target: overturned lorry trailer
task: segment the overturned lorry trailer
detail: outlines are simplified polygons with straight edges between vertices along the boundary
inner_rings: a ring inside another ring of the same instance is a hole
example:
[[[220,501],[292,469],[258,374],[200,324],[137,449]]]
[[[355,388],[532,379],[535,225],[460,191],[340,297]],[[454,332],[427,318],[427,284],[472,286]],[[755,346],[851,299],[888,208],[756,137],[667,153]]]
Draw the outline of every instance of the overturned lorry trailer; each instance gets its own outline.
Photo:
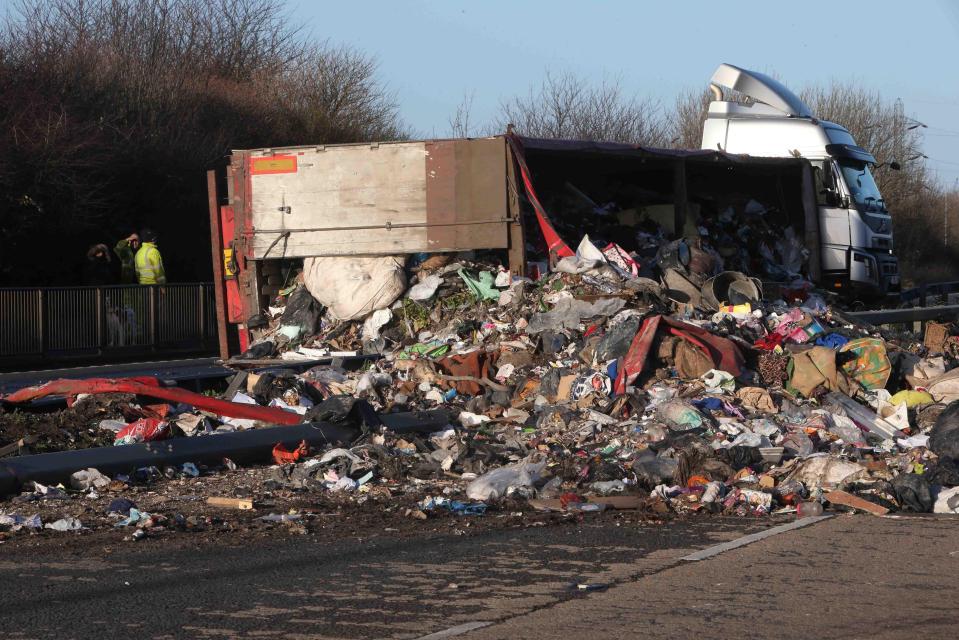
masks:
[[[707,150],[667,150],[612,143],[534,139],[509,133],[486,138],[388,142],[233,151],[224,172],[208,173],[209,197],[221,356],[242,351],[249,345],[248,320],[260,314],[282,285],[277,262],[316,256],[362,256],[444,252],[483,249],[504,250],[512,272],[525,275],[529,251],[539,250],[560,257],[573,254],[564,240],[575,243],[589,220],[560,214],[554,207],[559,191],[598,192],[614,184],[631,189],[645,206],[641,209],[676,238],[694,231],[700,204],[724,193],[755,194],[776,205],[777,224],[797,230],[809,252],[808,271],[815,280],[820,275],[819,224],[810,162],[801,158],[758,158]]]

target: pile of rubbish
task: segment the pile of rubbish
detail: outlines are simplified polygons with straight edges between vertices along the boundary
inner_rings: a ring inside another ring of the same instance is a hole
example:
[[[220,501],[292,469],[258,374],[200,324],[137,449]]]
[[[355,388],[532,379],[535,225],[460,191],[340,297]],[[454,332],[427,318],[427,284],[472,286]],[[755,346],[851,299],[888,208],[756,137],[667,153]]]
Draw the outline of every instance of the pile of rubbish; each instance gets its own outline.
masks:
[[[746,258],[734,251],[724,257],[700,243],[661,242],[652,261],[612,244],[601,250],[585,236],[574,255],[555,260],[535,279],[512,274],[492,257],[473,254],[377,258],[306,259],[300,282],[287,290],[254,322],[256,342],[230,364],[239,371],[223,399],[164,387],[151,379],[58,383],[21,391],[5,400],[15,403],[51,394],[127,393],[123,419],[103,419],[96,426],[124,447],[225,438],[222,434],[281,433],[279,425],[339,425],[336,435],[299,442],[275,436],[261,457],[274,463],[263,483],[266,490],[362,497],[401,491],[421,496],[409,513],[418,519],[438,510],[475,517],[506,498],[526,500],[533,510],[579,513],[616,509],[643,509],[658,513],[708,512],[752,516],[781,513],[818,514],[825,508],[883,513],[894,511],[959,513],[959,335],[953,326],[930,324],[924,337],[885,337],[877,328],[853,323],[801,278],[764,298],[762,282],[742,272],[723,270],[725,264],[745,266]],[[68,491],[95,491],[116,482],[153,482],[167,475],[161,454],[157,464],[110,477],[103,469],[77,469],[62,486]],[[763,259],[771,265],[800,261],[787,241]],[[0,527],[21,527],[24,517],[0,503]],[[223,468],[199,459],[183,473],[219,473]],[[40,480],[20,488],[35,494]]]

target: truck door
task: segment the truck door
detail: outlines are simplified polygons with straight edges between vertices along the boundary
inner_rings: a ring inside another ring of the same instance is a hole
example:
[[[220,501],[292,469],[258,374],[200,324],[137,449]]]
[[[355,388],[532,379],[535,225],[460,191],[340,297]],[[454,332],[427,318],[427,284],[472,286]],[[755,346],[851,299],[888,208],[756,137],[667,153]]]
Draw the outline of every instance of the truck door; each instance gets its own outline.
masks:
[[[830,283],[830,278],[840,275],[846,276],[848,250],[850,246],[850,232],[848,211],[843,206],[843,195],[836,177],[836,169],[831,160],[811,160],[813,170],[822,243],[822,266],[824,283]]]

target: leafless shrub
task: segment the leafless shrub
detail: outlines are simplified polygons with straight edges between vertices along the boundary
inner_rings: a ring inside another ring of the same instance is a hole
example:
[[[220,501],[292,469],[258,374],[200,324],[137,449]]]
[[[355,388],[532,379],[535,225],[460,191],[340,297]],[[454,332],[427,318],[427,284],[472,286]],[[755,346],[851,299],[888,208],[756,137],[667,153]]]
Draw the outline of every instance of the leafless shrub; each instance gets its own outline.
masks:
[[[43,229],[47,243],[60,243],[68,256],[74,245],[101,241],[105,229],[149,222],[167,237],[166,247],[174,273],[181,266],[181,277],[205,277],[207,272],[205,170],[234,148],[398,138],[405,134],[393,95],[377,81],[375,61],[349,48],[314,43],[276,0],[18,0],[0,32],[0,230],[0,258],[7,281],[31,276],[52,281],[41,269],[58,264],[35,264],[30,237]]]
[[[322,45],[305,52],[300,62],[279,75],[278,97],[291,118],[294,127],[304,139],[325,141],[331,143],[375,139],[392,139],[404,137],[405,133],[400,124],[397,102],[394,95],[384,90],[376,80],[376,63],[372,58],[348,48]]]
[[[548,71],[540,86],[531,86],[527,95],[515,97],[502,102],[498,124],[501,131],[512,123],[520,134],[534,137],[565,139],[599,140],[658,146],[663,146],[667,141],[668,128],[658,102],[626,95],[619,80],[605,79],[598,84],[592,84],[585,78],[569,73],[555,74]]]
[[[456,138],[464,138],[473,137],[475,134],[474,130],[475,124],[472,119],[472,113],[475,96],[475,92],[470,92],[465,94],[462,101],[458,104],[454,113],[448,120],[449,130],[449,136]]]
[[[691,89],[681,92],[674,102],[673,112],[670,122],[671,128],[669,146],[675,148],[695,149],[701,146],[703,127],[709,104],[713,98],[710,90],[700,91]]]

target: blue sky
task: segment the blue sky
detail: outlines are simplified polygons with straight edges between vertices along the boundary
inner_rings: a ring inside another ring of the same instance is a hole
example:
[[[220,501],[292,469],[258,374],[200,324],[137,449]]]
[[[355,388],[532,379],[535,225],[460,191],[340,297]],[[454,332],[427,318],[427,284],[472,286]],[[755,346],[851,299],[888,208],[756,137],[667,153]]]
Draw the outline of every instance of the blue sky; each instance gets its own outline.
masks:
[[[474,93],[473,117],[480,122],[491,119],[502,100],[523,92],[542,79],[545,70],[572,71],[590,78],[619,78],[629,92],[670,102],[681,89],[705,87],[711,74],[720,61],[775,73],[792,88],[839,79],[878,89],[888,98],[902,98],[908,114],[928,125],[924,146],[930,165],[949,184],[959,175],[959,1],[941,0],[826,2],[796,5],[772,1],[710,2],[695,0],[661,2],[619,1],[489,1],[354,0],[346,2],[291,1],[291,13],[317,37],[352,46],[378,58],[380,77],[397,95],[404,118],[420,136],[447,135],[448,121],[465,94]]]

